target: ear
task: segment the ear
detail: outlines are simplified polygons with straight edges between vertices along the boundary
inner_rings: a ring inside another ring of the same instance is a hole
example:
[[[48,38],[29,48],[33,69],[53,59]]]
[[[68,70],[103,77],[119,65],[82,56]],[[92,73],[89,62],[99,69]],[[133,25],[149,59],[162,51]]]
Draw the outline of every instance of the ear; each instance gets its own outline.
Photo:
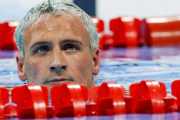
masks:
[[[27,79],[26,74],[24,67],[24,58],[19,54],[17,55],[16,55],[17,69],[18,74],[19,78],[23,81]]]
[[[92,58],[93,60],[92,69],[93,75],[97,75],[99,73],[100,67],[100,62],[99,53],[99,49],[97,48],[96,50],[95,48],[92,54]]]

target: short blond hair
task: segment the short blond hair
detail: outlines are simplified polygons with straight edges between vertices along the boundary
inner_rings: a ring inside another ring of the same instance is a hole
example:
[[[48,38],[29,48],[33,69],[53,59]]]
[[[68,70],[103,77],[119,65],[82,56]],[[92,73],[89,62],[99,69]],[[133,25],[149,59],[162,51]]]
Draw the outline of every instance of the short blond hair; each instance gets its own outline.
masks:
[[[55,16],[61,14],[67,13],[67,12],[72,14],[77,17],[81,20],[89,35],[90,45],[90,47],[91,51],[98,47],[99,43],[99,40],[95,25],[90,16],[77,6],[71,2],[70,2],[66,0],[48,0],[46,1],[45,1],[32,8],[26,15],[23,19],[18,26],[15,31],[16,44],[18,48],[21,55],[24,56],[23,41],[23,36],[25,29],[26,31],[27,26],[35,22],[35,21],[39,22],[39,18],[40,18],[45,14],[52,14]],[[48,18],[49,17],[45,18],[48,19]]]

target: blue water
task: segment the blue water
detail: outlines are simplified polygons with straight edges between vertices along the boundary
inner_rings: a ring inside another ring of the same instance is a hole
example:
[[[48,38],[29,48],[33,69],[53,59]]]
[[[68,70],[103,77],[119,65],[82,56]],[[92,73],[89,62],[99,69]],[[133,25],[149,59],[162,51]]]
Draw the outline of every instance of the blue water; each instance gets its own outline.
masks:
[[[94,76],[96,85],[100,85],[104,82],[112,81],[116,81],[127,89],[129,89],[129,87],[132,83],[136,83],[141,81],[142,80],[156,80],[165,83],[167,90],[171,90],[171,85],[172,81],[179,79],[180,79],[180,47],[170,47],[160,48],[156,47],[152,49],[147,48],[143,48],[121,49],[113,49],[104,51],[100,54],[101,58],[101,66],[99,74],[96,76]],[[27,83],[19,80],[17,73],[17,69],[16,62],[15,58],[16,52],[0,51],[0,86],[8,86],[23,85]]]
[[[58,120],[180,120],[177,118],[180,118],[180,113],[174,112],[174,113],[158,114],[125,114],[121,115],[107,116],[92,116],[84,117],[68,118],[62,118]],[[51,120],[50,118],[49,120]],[[54,120],[53,118],[52,120]]]
[[[172,81],[179,79],[180,79],[180,61],[178,64],[178,62],[180,59],[177,60],[177,63],[176,64],[174,60],[173,64],[171,59],[169,62],[167,57],[165,60],[163,59],[149,61],[145,60],[141,60],[131,59],[125,59],[118,58],[113,60],[109,59],[106,59],[102,61],[101,62],[101,69],[100,73],[96,76],[95,77],[95,81],[96,85],[100,85],[102,82],[115,81],[122,85],[123,86],[127,89],[129,88],[130,84],[142,81],[143,80],[156,80],[165,83],[167,90],[170,90]]]
[[[113,81],[117,82],[123,86],[128,90],[130,85],[133,83],[141,82],[139,81],[144,80],[153,79],[165,83],[167,90],[171,91],[171,83],[175,80],[180,79],[180,52],[179,48],[173,48],[154,48],[150,50],[146,48],[144,49],[136,49],[134,48],[126,50],[124,49],[110,50],[104,51],[101,55],[101,69],[98,75],[94,76],[96,85],[100,85],[104,82]],[[12,52],[5,51],[5,52],[0,51],[0,86],[10,86],[23,85],[27,83],[19,80],[17,73],[17,69],[15,57],[16,53]],[[145,120],[143,119],[150,120],[173,120],[180,119],[180,113],[174,112],[173,113],[161,114],[129,114],[109,116],[99,116],[68,118],[61,118],[61,120]]]
[[[125,58],[104,59],[101,62],[101,69],[98,75],[94,76],[96,85],[99,85],[104,82],[112,81],[116,81],[127,89],[128,89],[130,84],[134,83],[139,82],[142,80],[146,80],[151,79],[163,82],[166,86],[168,91],[172,88],[170,86],[173,80],[175,80],[180,79],[180,56],[173,56],[173,63],[170,57],[165,57],[160,59],[152,60],[141,60]],[[19,80],[17,73],[17,68],[15,58],[11,58],[7,59],[0,59],[0,86],[7,86],[22,85],[27,84]]]

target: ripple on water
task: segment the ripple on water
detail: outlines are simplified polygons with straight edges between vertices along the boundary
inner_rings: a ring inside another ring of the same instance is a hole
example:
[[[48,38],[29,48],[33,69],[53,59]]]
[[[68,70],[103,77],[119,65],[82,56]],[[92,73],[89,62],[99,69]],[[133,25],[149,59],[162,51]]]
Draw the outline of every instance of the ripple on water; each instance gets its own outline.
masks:
[[[104,82],[112,82],[116,81],[127,89],[128,89],[131,84],[134,83],[139,82],[142,80],[149,80],[147,79],[156,80],[165,83],[167,90],[170,90],[172,81],[175,80],[180,79],[180,66],[179,59],[178,59],[172,58],[178,61],[172,62],[163,60],[145,61],[141,60],[117,59],[112,60],[108,59],[105,59],[101,61],[100,71],[98,75],[94,76],[95,82],[96,85],[100,85]],[[14,58],[12,59],[0,59],[0,86],[4,86],[23,85],[27,83],[19,80],[17,73],[17,69],[15,60]],[[167,58],[168,59],[167,57],[163,57],[163,59]]]

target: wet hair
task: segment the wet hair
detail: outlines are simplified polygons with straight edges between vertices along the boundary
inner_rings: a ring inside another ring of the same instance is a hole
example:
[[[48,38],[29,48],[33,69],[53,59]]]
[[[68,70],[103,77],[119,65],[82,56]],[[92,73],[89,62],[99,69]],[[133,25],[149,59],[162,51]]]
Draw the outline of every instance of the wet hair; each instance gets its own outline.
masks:
[[[45,1],[32,8],[26,15],[17,27],[15,31],[16,44],[18,48],[21,55],[24,56],[23,41],[23,37],[25,29],[26,31],[27,26],[31,24],[36,22],[37,23],[35,27],[37,27],[39,22],[42,20],[48,20],[51,14],[55,16],[58,15],[65,15],[66,17],[66,13],[70,13],[72,14],[81,20],[84,26],[88,33],[90,42],[90,46],[91,52],[96,48],[98,48],[99,40],[95,25],[92,20],[90,16],[85,13],[84,11],[74,4],[73,3],[66,0],[49,0]],[[47,18],[44,18],[45,17]]]

